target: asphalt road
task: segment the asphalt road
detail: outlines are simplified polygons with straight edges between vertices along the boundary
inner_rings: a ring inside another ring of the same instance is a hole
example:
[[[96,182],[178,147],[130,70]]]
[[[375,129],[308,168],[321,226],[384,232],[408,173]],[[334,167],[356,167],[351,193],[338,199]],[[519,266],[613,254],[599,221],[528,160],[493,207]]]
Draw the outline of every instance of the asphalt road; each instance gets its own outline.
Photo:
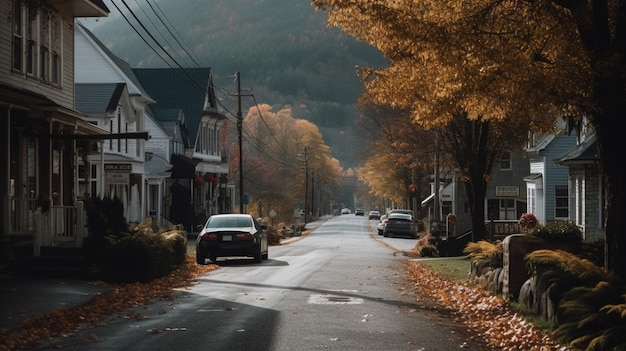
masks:
[[[404,280],[402,261],[409,259],[395,252],[412,248],[416,240],[383,237],[370,230],[370,221],[361,216],[345,215],[331,218],[303,239],[284,245],[270,247],[269,260],[257,265],[246,259],[220,262],[220,268],[200,278],[196,286],[177,292],[174,299],[137,307],[134,312],[142,319],[114,315],[99,326],[54,340],[44,349],[87,350],[247,350],[409,350],[416,351],[483,350],[472,342],[461,326],[436,308],[420,302]]]

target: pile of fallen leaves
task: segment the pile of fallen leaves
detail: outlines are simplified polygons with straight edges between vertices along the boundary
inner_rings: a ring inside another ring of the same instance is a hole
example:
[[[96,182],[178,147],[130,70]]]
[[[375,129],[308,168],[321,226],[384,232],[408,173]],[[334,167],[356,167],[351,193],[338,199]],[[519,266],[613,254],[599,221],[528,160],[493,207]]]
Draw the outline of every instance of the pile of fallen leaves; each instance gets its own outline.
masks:
[[[195,264],[195,258],[187,257],[185,262],[177,269],[165,277],[159,278],[147,283],[140,283],[112,285],[110,292],[95,295],[90,303],[80,307],[65,309],[57,309],[47,314],[26,319],[20,323],[20,327],[12,331],[0,330],[0,351],[5,351],[37,347],[41,341],[60,336],[94,325],[104,318],[113,314],[126,314],[134,318],[141,318],[130,313],[133,307],[147,304],[154,300],[171,298],[174,289],[187,287],[193,284],[198,276],[216,269],[217,265],[208,265],[204,266]],[[105,284],[101,282],[93,282],[97,284]]]
[[[495,350],[510,351],[564,351],[569,349],[561,345],[557,345],[547,332],[533,324],[528,322],[503,299],[493,295],[485,290],[454,282],[439,275],[428,266],[415,261],[407,261],[408,278],[421,297],[432,297],[436,303],[449,309],[453,312],[457,320],[467,326],[469,331],[477,336]]]

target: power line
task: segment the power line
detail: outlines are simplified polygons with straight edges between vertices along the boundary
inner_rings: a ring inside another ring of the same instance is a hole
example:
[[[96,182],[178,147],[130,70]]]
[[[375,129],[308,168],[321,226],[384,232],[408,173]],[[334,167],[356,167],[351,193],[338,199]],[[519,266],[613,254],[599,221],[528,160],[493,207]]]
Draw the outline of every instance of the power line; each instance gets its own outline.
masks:
[[[188,45],[184,41],[184,40],[177,31],[167,16],[158,5],[157,3],[154,4],[159,10],[165,18],[169,24],[169,26],[164,22],[162,18],[155,10],[153,6],[150,1],[146,0],[146,2],[152,10],[153,12],[161,22],[168,32],[188,56],[196,65],[196,66],[201,67],[200,63],[194,57],[187,49]],[[177,35],[174,35],[170,29],[171,26]],[[181,41],[178,40],[180,37]],[[185,45],[180,42],[182,41]]]
[[[134,12],[126,2],[126,0],[122,0],[122,2],[129,12],[143,29],[145,32],[158,46],[174,63],[175,65],[184,70],[184,69],[176,60],[156,39],[144,25]],[[124,18],[126,19],[125,15]],[[152,47],[151,48],[154,50]]]

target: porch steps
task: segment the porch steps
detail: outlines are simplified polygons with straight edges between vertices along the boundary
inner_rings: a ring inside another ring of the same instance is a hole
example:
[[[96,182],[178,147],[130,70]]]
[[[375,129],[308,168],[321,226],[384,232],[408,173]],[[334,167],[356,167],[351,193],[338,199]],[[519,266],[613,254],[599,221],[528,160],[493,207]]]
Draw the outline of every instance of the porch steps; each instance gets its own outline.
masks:
[[[81,248],[47,247],[41,247],[41,256],[31,258],[24,261],[24,273],[31,275],[40,277],[55,278],[61,277],[66,278],[88,278],[89,272],[83,256],[83,251]]]

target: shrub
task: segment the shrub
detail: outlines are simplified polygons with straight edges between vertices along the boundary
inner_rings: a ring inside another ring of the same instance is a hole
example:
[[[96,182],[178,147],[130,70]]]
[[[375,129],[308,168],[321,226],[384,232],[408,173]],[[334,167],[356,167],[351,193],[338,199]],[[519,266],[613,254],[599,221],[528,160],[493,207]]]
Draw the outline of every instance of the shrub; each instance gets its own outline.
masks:
[[[114,282],[140,282],[144,283],[166,275],[182,263],[186,256],[186,248],[187,242],[186,233],[182,231],[173,231],[162,233],[155,233],[148,228],[141,228],[135,232],[106,237],[103,246],[97,251],[97,255],[90,260],[92,273],[102,280]]]
[[[532,235],[551,241],[565,241],[573,243],[581,243],[582,239],[582,232],[575,224],[569,221],[556,221],[537,226],[532,230]]]
[[[477,269],[481,270],[484,268],[489,267],[496,268],[503,267],[503,246],[501,241],[497,241],[493,243],[484,240],[476,242],[471,242],[464,248],[463,252],[469,255],[471,262]]]
[[[553,301],[558,301],[557,314],[557,325],[554,334],[559,342],[567,344],[574,349],[589,350],[626,350],[626,339],[623,332],[626,328],[626,319],[622,318],[626,309],[626,288],[622,280],[616,275],[607,271],[587,260],[562,250],[536,250],[526,256],[529,268],[537,276],[550,282],[560,284],[566,287],[561,295],[552,297]]]
[[[112,199],[108,197],[100,198],[96,197],[94,198],[89,198],[85,203],[87,218],[87,225],[90,236],[98,240],[103,239],[106,235],[123,233],[128,231],[128,224],[124,216],[123,205],[120,199],[116,197]]]
[[[267,236],[269,245],[279,245],[281,240],[282,236],[280,232],[276,227],[268,226],[265,232]]]
[[[433,242],[436,242],[432,234],[428,233],[419,239],[414,249],[420,257],[439,257],[439,252],[436,245],[433,244]]]

